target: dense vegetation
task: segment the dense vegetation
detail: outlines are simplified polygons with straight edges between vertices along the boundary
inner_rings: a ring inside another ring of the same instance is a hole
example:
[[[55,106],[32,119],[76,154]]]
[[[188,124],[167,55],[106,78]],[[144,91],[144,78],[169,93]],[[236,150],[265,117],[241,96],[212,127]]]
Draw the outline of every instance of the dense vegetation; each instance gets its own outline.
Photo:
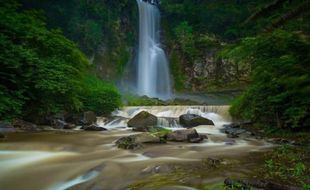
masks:
[[[133,52],[132,47],[135,46],[138,26],[138,15],[136,2],[132,0],[90,0],[68,0],[64,1],[60,0],[18,0],[23,5],[23,9],[35,9],[43,11],[47,18],[47,23],[49,27],[56,28],[61,28],[67,38],[75,42],[78,48],[84,52],[91,60],[94,64],[93,69],[99,77],[104,79],[115,80],[119,78],[123,73],[127,62],[132,58]]]
[[[162,35],[170,62],[174,83],[175,92],[200,92],[238,88],[246,89],[242,96],[233,103],[231,114],[237,118],[251,120],[264,126],[273,126],[298,129],[309,127],[309,26],[309,2],[305,0],[298,1],[280,0],[269,1],[263,0],[223,0],[215,1],[163,0],[160,5],[163,30]],[[19,0],[20,6],[7,0],[1,7],[1,105],[0,116],[4,117],[37,113],[54,113],[63,110],[82,110],[111,111],[120,104],[119,96],[115,88],[93,77],[91,73],[96,73],[97,76],[115,81],[121,78],[129,61],[134,57],[134,48],[137,40],[138,14],[136,2],[128,0],[109,1],[91,0],[46,1],[30,0]],[[145,104],[153,104],[146,100],[129,97],[127,101],[130,105]],[[91,60],[91,66],[86,56]],[[26,109],[31,106],[31,110]]]
[[[234,102],[231,113],[235,116],[256,121],[280,128],[298,128],[305,127],[310,125],[309,112],[310,101],[309,96],[310,91],[309,86],[310,81],[309,72],[309,62],[310,58],[308,53],[310,49],[308,36],[302,33],[294,33],[281,30],[277,30],[271,33],[261,35],[256,37],[243,39],[241,43],[223,53],[230,58],[234,57],[237,61],[250,63],[252,67],[251,80],[251,84],[239,99]]]
[[[86,57],[76,46],[73,42],[64,37],[60,30],[48,29],[40,12],[36,11],[21,11],[19,5],[11,1],[1,4],[0,11],[0,60],[1,66],[0,79],[0,119],[9,119],[13,117],[21,116],[30,118],[34,115],[47,115],[64,111],[77,111],[90,110],[102,112],[109,112],[120,105],[120,97],[116,89],[112,86],[105,83],[94,77],[90,77],[88,61]]]

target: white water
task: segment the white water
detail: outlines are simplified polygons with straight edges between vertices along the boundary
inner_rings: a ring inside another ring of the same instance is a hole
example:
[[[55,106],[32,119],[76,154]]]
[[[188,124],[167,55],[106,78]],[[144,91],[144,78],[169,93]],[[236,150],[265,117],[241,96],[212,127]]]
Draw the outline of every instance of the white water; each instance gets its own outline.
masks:
[[[124,130],[128,129],[127,124],[128,120],[132,118],[138,114],[142,111],[146,111],[154,115],[158,118],[157,125],[160,127],[166,128],[172,130],[179,130],[184,128],[179,124],[179,116],[186,114],[195,114],[211,120],[214,122],[215,126],[203,126],[198,131],[205,133],[219,135],[226,135],[220,132],[221,128],[226,124],[229,124],[231,121],[228,110],[229,110],[229,106],[222,105],[224,106],[150,106],[128,107],[124,107],[123,109],[113,112],[112,116],[117,117],[113,120],[108,122],[98,122],[98,126],[99,125],[110,130],[115,129],[123,128]]]
[[[171,88],[168,62],[165,53],[161,47],[160,40],[160,14],[157,6],[143,1],[141,0],[137,0],[139,8],[140,21],[139,28],[139,41],[138,62],[137,89],[139,95],[145,95],[151,97],[163,99],[167,99],[171,98]]]

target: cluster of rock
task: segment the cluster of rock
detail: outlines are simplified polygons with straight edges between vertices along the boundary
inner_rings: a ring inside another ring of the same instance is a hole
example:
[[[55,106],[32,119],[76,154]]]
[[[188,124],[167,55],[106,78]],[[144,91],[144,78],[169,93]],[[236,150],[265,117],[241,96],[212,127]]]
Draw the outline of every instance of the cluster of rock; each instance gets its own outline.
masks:
[[[134,117],[128,121],[128,127],[132,128],[134,131],[145,132],[143,133],[120,138],[116,143],[119,148],[128,149],[134,149],[139,148],[143,146],[143,144],[152,143],[166,143],[167,141],[178,142],[199,143],[208,138],[206,135],[199,134],[193,127],[201,125],[215,125],[212,121],[197,115],[189,114],[181,115],[179,119],[180,123],[185,129],[178,130],[174,131],[167,130],[157,126],[157,122],[158,118],[155,116],[145,111],[142,111]]]
[[[10,132],[37,132],[53,130],[71,130],[80,127],[86,131],[102,131],[107,129],[101,127],[96,124],[97,120],[96,114],[91,111],[87,111],[89,112],[85,112],[82,114],[75,114],[77,115],[72,114],[67,116],[64,116],[64,114],[59,114],[52,117],[46,118],[44,123],[42,123],[39,125],[20,119],[16,119],[9,123],[10,122],[1,122],[0,120],[0,138],[4,138],[6,136],[3,134]]]

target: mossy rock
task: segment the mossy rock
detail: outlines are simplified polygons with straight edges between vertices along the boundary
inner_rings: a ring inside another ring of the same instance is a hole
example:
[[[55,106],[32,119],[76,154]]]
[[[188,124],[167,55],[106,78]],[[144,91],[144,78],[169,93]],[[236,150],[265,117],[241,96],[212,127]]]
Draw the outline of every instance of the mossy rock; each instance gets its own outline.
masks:
[[[167,141],[163,137],[155,133],[156,134],[150,133],[141,133],[141,134],[126,136],[128,137],[123,137],[116,141],[116,146],[117,144],[118,148],[127,149],[137,149],[143,147],[143,144],[159,144],[164,143]]]
[[[128,121],[127,125],[132,128],[136,131],[147,132],[153,130],[157,125],[157,117],[145,111],[143,111],[141,112]]]

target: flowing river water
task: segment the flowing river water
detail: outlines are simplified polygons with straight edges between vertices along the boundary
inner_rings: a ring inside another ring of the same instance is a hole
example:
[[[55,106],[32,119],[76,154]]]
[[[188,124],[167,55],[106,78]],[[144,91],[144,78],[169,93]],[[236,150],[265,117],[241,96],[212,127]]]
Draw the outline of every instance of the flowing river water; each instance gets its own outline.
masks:
[[[256,161],[249,157],[252,153],[260,153],[269,149],[272,145],[262,140],[251,138],[235,139],[233,144],[226,143],[232,141],[220,130],[224,124],[229,123],[231,119],[228,113],[228,106],[164,106],[162,107],[126,107],[122,110],[114,112],[115,120],[105,123],[98,117],[98,124],[108,129],[108,131],[98,132],[87,132],[78,130],[72,131],[54,131],[38,133],[16,133],[8,134],[8,138],[4,141],[0,141],[0,189],[7,190],[35,190],[90,189],[97,190],[102,189],[111,190],[126,189],[133,183],[154,174],[147,172],[150,168],[172,164],[187,164],[198,163],[207,158],[221,158],[229,160],[237,160],[242,164],[234,169],[212,174],[202,183],[211,184],[218,183],[230,175],[242,175],[255,168]],[[134,151],[118,149],[115,145],[115,141],[121,137],[137,133],[127,128],[127,121],[142,110],[146,110],[160,118],[158,124],[173,130],[181,129],[177,119],[179,115],[186,113],[194,113],[210,119],[214,121],[215,126],[200,126],[196,128],[199,133],[208,134],[208,139],[201,143],[197,144],[170,142],[163,144],[150,144]],[[171,188],[166,189],[183,189],[183,187]],[[145,187],[140,189],[149,189]]]

